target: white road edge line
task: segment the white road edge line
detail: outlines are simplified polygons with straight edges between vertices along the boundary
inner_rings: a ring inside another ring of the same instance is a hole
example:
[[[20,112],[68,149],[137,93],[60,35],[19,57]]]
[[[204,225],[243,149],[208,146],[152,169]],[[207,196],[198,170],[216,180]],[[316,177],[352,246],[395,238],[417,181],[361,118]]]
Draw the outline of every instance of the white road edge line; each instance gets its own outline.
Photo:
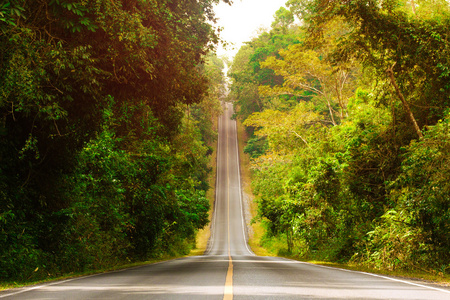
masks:
[[[208,247],[204,253],[204,255],[209,254],[211,253],[214,241],[214,236],[216,219],[217,209],[217,204],[218,186],[219,178],[218,165],[218,161],[220,149],[220,137],[218,137],[217,141],[217,145],[216,166],[216,175],[215,190],[214,209],[213,207],[214,212],[213,214],[212,223],[210,227],[210,237],[208,243]],[[218,119],[218,132],[222,122],[221,121],[222,117],[221,115]]]
[[[341,268],[319,265],[306,262],[297,261],[293,260],[296,262],[300,264],[307,264],[313,266],[330,269],[335,270],[343,271],[353,273],[362,274],[380,278],[388,280],[402,283],[406,284],[434,290],[450,294],[450,290],[443,289],[426,285],[420,284],[405,280],[398,279],[390,277],[377,274],[360,271],[350,270]]]
[[[68,279],[62,281],[58,281],[46,284],[31,287],[27,288],[26,287],[18,291],[8,294],[0,295],[0,298],[4,298],[20,294],[34,290],[39,289],[50,286],[70,282],[76,280],[83,279],[104,274],[104,273],[95,274]],[[213,221],[211,225],[211,234],[209,242],[208,249],[204,252],[206,254],[211,252],[214,240],[214,232],[213,228],[215,227],[216,213],[216,203],[218,188],[217,188],[219,180],[219,173],[217,173],[216,184],[216,195],[214,205],[214,214]],[[119,272],[127,270],[139,268],[144,266],[135,267],[107,272],[106,273],[110,273]],[[220,138],[218,138],[217,157],[219,157],[220,145],[219,147],[220,142]],[[218,128],[220,128],[221,120],[221,116],[218,121]],[[154,264],[158,264],[163,262],[152,263]]]
[[[0,295],[0,298],[4,298],[31,291],[43,288],[50,286],[62,284],[73,281],[78,280],[84,279],[92,277],[99,276],[107,274],[115,273],[127,271],[145,267],[149,265],[156,265],[168,262],[166,261],[159,261],[161,262],[156,262],[148,264],[141,265],[133,267],[116,270],[108,271],[105,272],[88,275],[71,278],[59,281],[57,281],[30,287],[16,288],[21,290],[4,295]],[[171,261],[174,261],[179,259],[175,259]]]
[[[220,142],[220,137],[218,137],[217,142],[217,146],[216,167],[216,175],[217,175],[215,184],[215,188],[214,211],[214,215],[212,219],[212,223],[210,229],[210,237],[208,243],[208,247],[204,254],[208,254],[211,253],[213,246],[214,242],[214,238],[217,210],[217,197],[219,189],[218,186],[220,173],[218,171],[218,163],[219,153],[221,152],[220,147],[221,143]],[[221,127],[222,122],[223,114],[218,118],[218,132]]]
[[[248,245],[248,242],[247,237],[245,231],[246,226],[245,221],[244,223],[245,218],[243,210],[242,186],[241,185],[241,173],[240,162],[239,158],[240,158],[238,142],[238,138],[237,133],[238,135],[237,124],[237,119],[236,121],[235,119],[234,124],[236,135],[236,150],[237,156],[238,176],[239,194],[240,200],[241,214],[242,226],[242,230],[246,248],[249,253],[253,256],[255,256],[255,255],[251,250]]]
[[[228,129],[227,127],[226,136],[226,166],[227,188],[226,186],[227,194],[227,235],[228,257],[229,266],[228,264],[224,289],[224,295],[223,300],[233,300],[233,266],[231,254],[230,233],[230,178],[229,169],[230,171],[229,162],[229,148]],[[227,124],[228,122],[230,120],[227,120]]]
[[[61,281],[47,284],[43,285],[34,286],[29,288],[25,288],[22,290],[21,290],[11,293],[3,295],[0,295],[0,298],[3,298],[12,296],[20,294],[27,292],[45,287],[54,285],[59,284],[65,283],[71,281],[75,280],[73,279],[69,279],[67,280]]]

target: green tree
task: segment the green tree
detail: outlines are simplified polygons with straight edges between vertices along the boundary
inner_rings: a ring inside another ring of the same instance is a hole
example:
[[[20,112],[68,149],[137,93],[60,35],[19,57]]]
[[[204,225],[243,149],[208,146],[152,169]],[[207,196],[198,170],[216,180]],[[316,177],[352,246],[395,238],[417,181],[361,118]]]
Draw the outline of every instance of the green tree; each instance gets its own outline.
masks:
[[[431,19],[411,18],[404,6],[404,1],[355,1],[348,5],[321,1],[312,1],[317,9],[311,18],[317,23],[323,24],[324,20],[328,20],[337,16],[342,17],[354,29],[339,45],[340,51],[336,55],[337,59],[346,61],[351,57],[356,57],[366,66],[372,66],[379,79],[392,86],[389,90],[391,95],[383,97],[386,102],[395,99],[401,100],[401,106],[398,106],[396,113],[404,124],[411,124],[406,128],[420,137],[423,126],[433,124],[443,117],[442,113],[448,105],[448,53],[446,36],[448,36],[448,3],[444,4],[442,13],[437,13],[435,18]]]
[[[266,244],[286,245],[281,247],[291,254],[316,259],[353,261],[382,268],[431,268],[443,273],[448,272],[448,202],[445,198],[447,174],[446,166],[447,112],[449,104],[448,65],[448,3],[437,1],[353,1],[346,3],[317,0],[290,0],[287,7],[302,21],[297,43],[293,43],[258,61],[257,67],[265,67],[270,70],[278,81],[254,81],[259,90],[260,111],[248,116],[244,123],[254,129],[257,139],[250,139],[248,148],[254,154],[252,162],[254,191],[258,201],[259,217],[267,223]],[[257,153],[257,141],[267,140],[265,153]],[[270,42],[260,39],[258,49],[268,49]]]
[[[206,149],[202,146],[195,148],[198,153],[186,164],[175,169],[177,156],[183,157],[184,149],[174,143],[184,129],[183,120],[186,106],[201,102],[208,90],[208,79],[201,66],[207,53],[213,49],[218,40],[212,7],[217,1],[180,1],[64,0],[24,1],[9,0],[0,4],[0,178],[1,182],[0,227],[2,247],[0,251],[2,279],[32,279],[66,271],[80,270],[115,264],[121,260],[144,259],[161,251],[172,251],[175,247],[167,247],[170,238],[187,247],[196,228],[205,224],[204,186]],[[185,136],[201,144],[198,133]],[[202,168],[191,178],[194,166]]]
[[[279,7],[281,8],[275,12],[274,20],[272,24],[272,28],[282,28],[283,31],[286,32],[286,30],[289,26],[293,24],[294,20],[294,16],[291,11],[283,7]]]

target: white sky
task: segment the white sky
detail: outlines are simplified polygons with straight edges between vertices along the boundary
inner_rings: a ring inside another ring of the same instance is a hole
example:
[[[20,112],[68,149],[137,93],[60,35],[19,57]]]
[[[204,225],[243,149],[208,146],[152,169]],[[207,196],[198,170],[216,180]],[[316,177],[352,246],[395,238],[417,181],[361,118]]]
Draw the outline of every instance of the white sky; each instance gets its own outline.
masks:
[[[218,48],[217,53],[220,56],[226,54],[231,60],[244,42],[249,41],[257,34],[258,29],[262,27],[270,29],[276,11],[288,1],[286,0],[234,0],[232,7],[222,2],[215,7],[216,16],[218,20],[217,26],[222,27],[221,38],[229,43],[233,43],[235,45],[230,45],[226,50],[221,47]]]

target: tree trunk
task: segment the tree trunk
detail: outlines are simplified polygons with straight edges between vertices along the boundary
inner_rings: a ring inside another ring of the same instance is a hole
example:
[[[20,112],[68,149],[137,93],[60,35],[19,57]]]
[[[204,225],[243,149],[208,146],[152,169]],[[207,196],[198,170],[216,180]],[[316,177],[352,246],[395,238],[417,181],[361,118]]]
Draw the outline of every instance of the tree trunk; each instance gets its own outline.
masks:
[[[397,94],[402,103],[403,107],[412,123],[415,130],[420,140],[421,138],[422,140],[423,136],[421,129],[420,129],[414,116],[407,101],[406,101],[397,84],[394,77],[393,68],[394,67],[396,63],[394,63],[394,65],[388,69],[386,71],[390,77],[391,83],[394,87]]]
[[[293,236],[292,227],[291,229],[288,225],[286,232],[286,238],[288,249],[288,253],[292,253],[293,247]]]
[[[327,103],[327,104],[329,111],[331,119],[333,126],[336,126],[336,124],[333,113],[333,109],[332,108],[329,100],[327,96],[328,95],[325,95]]]
[[[415,1],[413,0],[411,0],[411,3],[413,14],[416,15],[415,5]]]

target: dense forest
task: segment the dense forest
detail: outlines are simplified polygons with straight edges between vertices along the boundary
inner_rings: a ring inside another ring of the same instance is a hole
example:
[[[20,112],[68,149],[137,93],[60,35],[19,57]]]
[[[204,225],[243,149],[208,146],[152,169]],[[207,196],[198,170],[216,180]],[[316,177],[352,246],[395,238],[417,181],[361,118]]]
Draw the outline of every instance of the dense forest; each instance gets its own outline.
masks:
[[[205,197],[208,185],[210,146],[217,137],[212,124],[221,111],[219,97],[223,90],[222,62],[212,54],[219,40],[212,8],[219,0],[8,0],[0,2],[0,281],[32,280],[74,272],[105,268],[129,262],[144,261],[153,257],[188,252],[193,245],[196,231],[208,222],[209,201]]]
[[[262,244],[283,254],[309,259],[354,263],[384,269],[422,270],[444,274],[450,273],[450,3],[444,0],[365,0],[343,1],[313,0],[291,0],[276,12],[271,29],[261,32],[239,50],[229,71],[232,81],[230,98],[235,101],[236,117],[245,123],[249,136],[245,150],[252,159],[252,184],[258,207],[258,219],[264,223],[267,231]]]

